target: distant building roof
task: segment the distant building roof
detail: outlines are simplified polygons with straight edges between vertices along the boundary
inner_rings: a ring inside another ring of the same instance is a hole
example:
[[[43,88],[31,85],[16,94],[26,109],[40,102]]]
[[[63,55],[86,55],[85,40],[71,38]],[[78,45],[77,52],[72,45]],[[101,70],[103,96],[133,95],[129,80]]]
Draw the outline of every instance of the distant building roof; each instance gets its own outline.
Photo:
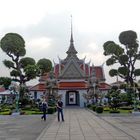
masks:
[[[4,87],[0,87],[0,92],[4,92],[5,90],[5,88]]]
[[[119,86],[125,83],[122,81],[117,81],[112,83],[109,85],[114,86]]]

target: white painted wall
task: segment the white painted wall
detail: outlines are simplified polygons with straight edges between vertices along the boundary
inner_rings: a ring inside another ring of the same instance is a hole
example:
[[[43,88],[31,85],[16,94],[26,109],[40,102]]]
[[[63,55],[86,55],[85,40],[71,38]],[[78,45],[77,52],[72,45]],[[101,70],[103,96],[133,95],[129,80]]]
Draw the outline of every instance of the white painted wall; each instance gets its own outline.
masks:
[[[79,91],[80,99],[80,107],[84,107],[84,102],[85,104],[86,100],[83,96],[84,93],[87,93],[87,90],[77,90]]]
[[[66,105],[66,100],[65,102],[66,98],[66,91],[68,90],[59,90],[58,93],[60,95],[62,95],[61,101],[62,100],[64,108]]]
[[[37,94],[37,99],[42,99],[43,94],[44,95],[42,91],[38,91]],[[30,91],[30,97],[33,97],[30,99],[34,99],[34,91]]]
[[[79,92],[79,96],[80,100],[79,98],[80,103],[80,107],[84,107],[84,102],[86,102],[85,98],[83,96],[84,93],[87,93],[87,90],[76,90]],[[69,90],[59,90],[58,93],[60,95],[62,95],[62,99],[61,99],[63,102],[65,108],[66,105],[66,100],[65,102],[66,98],[66,92]]]

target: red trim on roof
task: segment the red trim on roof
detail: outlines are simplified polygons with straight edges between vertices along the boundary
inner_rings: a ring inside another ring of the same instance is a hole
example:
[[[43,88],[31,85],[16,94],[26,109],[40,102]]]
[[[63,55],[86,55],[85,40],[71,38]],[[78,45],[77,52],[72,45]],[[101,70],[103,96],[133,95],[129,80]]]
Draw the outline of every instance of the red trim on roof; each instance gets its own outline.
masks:
[[[46,87],[45,84],[41,83],[38,84],[30,88],[30,91],[46,91]]]
[[[3,88],[2,86],[0,89],[0,92],[4,92],[5,90],[4,86]]]
[[[100,83],[99,85],[99,89],[110,89],[111,87],[109,84],[105,83]]]

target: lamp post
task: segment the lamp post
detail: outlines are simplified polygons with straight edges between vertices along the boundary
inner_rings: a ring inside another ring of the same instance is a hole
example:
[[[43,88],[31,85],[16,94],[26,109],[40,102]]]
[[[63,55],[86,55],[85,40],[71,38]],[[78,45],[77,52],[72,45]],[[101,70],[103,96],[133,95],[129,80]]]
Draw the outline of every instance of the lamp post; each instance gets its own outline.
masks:
[[[134,84],[134,89],[133,87],[134,93],[134,111],[138,111],[137,104],[137,94],[135,86],[135,82]]]
[[[15,83],[17,82],[12,81],[10,86],[9,89],[13,95],[14,94],[16,96],[15,99],[16,108],[15,112],[19,112],[19,86]]]
[[[16,112],[19,112],[19,92],[15,92],[16,96]]]

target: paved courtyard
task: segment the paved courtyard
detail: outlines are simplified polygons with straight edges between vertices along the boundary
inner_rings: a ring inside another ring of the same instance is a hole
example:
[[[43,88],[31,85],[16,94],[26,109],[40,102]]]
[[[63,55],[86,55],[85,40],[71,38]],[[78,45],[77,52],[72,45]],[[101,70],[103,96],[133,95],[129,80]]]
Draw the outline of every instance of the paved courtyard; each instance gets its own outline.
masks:
[[[140,140],[140,116],[122,116],[118,117],[102,116],[97,116],[91,112],[85,109],[77,108],[68,108],[64,110],[65,122],[58,122],[56,117],[56,113],[55,115],[50,115],[47,117],[47,121],[45,122],[40,119],[40,115],[27,116],[21,115],[23,116],[0,116],[0,140]]]
[[[48,125],[53,119],[54,118],[54,114],[53,116],[49,116],[48,115],[47,120],[45,123],[42,119],[41,121],[41,115],[13,115],[15,116],[9,115],[11,116],[7,115],[3,116],[4,115],[0,115],[0,140],[36,140],[37,138],[41,133]]]
[[[40,136],[37,140],[140,140],[140,117],[126,116],[128,117],[98,117],[92,113],[84,109],[65,109],[64,113],[65,115],[65,122],[58,122],[56,118],[52,123],[48,129],[44,130]]]

